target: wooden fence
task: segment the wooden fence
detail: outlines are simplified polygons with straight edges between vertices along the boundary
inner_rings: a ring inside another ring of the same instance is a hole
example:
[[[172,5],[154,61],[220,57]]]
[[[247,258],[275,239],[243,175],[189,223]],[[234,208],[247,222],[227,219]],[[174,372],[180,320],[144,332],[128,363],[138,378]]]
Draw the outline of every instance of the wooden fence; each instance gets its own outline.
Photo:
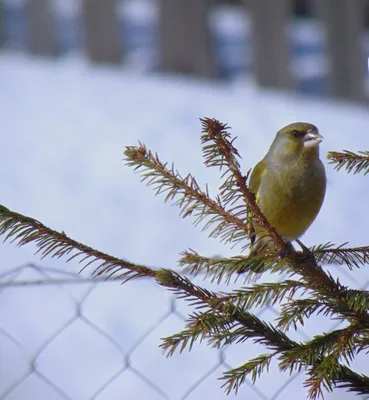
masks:
[[[326,38],[326,52],[328,59],[329,70],[327,79],[330,95],[357,101],[365,101],[368,97],[365,88],[368,73],[367,56],[363,48],[364,26],[369,0],[305,0],[305,4],[312,16],[320,20],[325,28]],[[214,78],[219,74],[209,29],[209,11],[218,0],[157,0],[159,9],[159,27],[160,67],[163,71],[192,74]],[[296,85],[295,77],[291,72],[291,47],[287,27],[293,16],[295,0],[239,0],[239,8],[245,7],[252,20],[251,29],[253,56],[253,71],[260,86],[287,89],[293,89]],[[119,0],[80,0],[84,30],[84,45],[87,56],[95,62],[121,63],[125,55],[123,31],[118,15]],[[58,55],[57,29],[51,0],[28,0],[26,8],[28,48],[34,54],[53,56]],[[0,23],[0,43],[3,35]]]

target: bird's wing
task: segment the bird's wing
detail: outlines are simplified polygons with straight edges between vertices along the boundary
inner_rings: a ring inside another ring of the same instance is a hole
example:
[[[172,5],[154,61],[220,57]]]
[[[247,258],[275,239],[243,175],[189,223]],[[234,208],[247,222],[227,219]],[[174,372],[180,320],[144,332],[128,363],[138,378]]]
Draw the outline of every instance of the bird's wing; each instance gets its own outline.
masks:
[[[249,188],[251,192],[255,195],[256,202],[258,203],[259,199],[259,190],[261,181],[267,170],[267,166],[265,161],[263,160],[256,165],[252,171],[249,182]],[[251,216],[252,215],[248,214],[248,226],[251,243],[254,244],[256,238],[255,237],[255,231],[254,227],[252,223]]]

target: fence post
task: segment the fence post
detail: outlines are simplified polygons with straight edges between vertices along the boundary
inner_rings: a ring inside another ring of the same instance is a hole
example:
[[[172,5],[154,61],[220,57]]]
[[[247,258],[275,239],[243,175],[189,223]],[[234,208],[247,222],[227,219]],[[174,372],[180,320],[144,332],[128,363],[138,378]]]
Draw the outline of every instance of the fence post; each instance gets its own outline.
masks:
[[[123,52],[122,39],[122,31],[119,18],[117,5],[117,0],[83,0],[83,5],[82,10],[84,26],[85,46],[86,52],[90,60],[97,62],[103,62],[117,64],[121,64]]]
[[[25,5],[25,12],[27,20],[27,48],[32,54],[44,56],[55,56],[59,53],[59,48],[57,34],[57,28],[51,2],[48,0],[28,0]]]
[[[4,17],[3,6],[4,8],[3,2],[4,1],[0,0],[0,47],[3,46],[3,45],[5,41],[4,22]]]
[[[329,75],[328,77],[330,93],[335,96],[358,101],[363,101],[365,98],[365,79],[367,71],[367,63],[362,44],[364,28],[365,8],[364,0],[314,0],[313,4],[317,15],[323,23],[326,31],[328,56],[329,60]]]
[[[161,70],[168,72],[175,72],[189,74],[194,74],[207,77],[216,77],[218,74],[210,33],[209,24],[209,11],[212,0],[161,0],[159,4],[160,15],[159,36],[161,64]]]
[[[243,0],[245,4],[249,6],[252,22],[253,63],[254,67],[254,72],[257,82],[262,86],[279,88],[284,89],[293,89],[295,85],[290,69],[290,43],[288,35],[288,28],[290,16],[292,12],[292,0]]]

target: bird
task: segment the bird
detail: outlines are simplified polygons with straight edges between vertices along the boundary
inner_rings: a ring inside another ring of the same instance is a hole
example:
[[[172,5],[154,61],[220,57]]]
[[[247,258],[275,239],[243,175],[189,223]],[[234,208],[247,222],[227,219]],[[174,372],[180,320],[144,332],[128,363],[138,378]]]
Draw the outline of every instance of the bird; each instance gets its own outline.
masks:
[[[255,200],[263,214],[281,237],[289,244],[303,235],[317,217],[324,200],[326,189],[326,175],[324,166],[319,157],[319,145],[323,139],[319,132],[317,127],[312,124],[304,122],[294,122],[279,130],[266,155],[252,170],[249,181],[249,190],[255,195]],[[255,217],[249,214],[248,224],[251,243],[250,256],[254,257],[274,251],[272,240],[265,229]]]

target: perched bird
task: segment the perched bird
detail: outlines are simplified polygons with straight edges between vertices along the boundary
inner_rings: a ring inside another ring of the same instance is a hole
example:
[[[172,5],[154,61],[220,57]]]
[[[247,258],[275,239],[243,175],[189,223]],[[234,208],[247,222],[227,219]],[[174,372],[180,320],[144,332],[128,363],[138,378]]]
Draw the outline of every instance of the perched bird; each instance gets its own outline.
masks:
[[[284,240],[290,242],[302,236],[312,223],[319,212],[325,196],[326,186],[326,178],[325,169],[319,157],[319,145],[323,139],[314,125],[308,123],[298,122],[286,126],[278,132],[266,156],[256,165],[251,174],[249,184],[249,188],[254,194],[258,205],[264,215]],[[251,218],[249,225],[251,236],[252,248],[250,254],[254,256],[268,250],[272,250],[272,243],[265,230],[255,218]]]

